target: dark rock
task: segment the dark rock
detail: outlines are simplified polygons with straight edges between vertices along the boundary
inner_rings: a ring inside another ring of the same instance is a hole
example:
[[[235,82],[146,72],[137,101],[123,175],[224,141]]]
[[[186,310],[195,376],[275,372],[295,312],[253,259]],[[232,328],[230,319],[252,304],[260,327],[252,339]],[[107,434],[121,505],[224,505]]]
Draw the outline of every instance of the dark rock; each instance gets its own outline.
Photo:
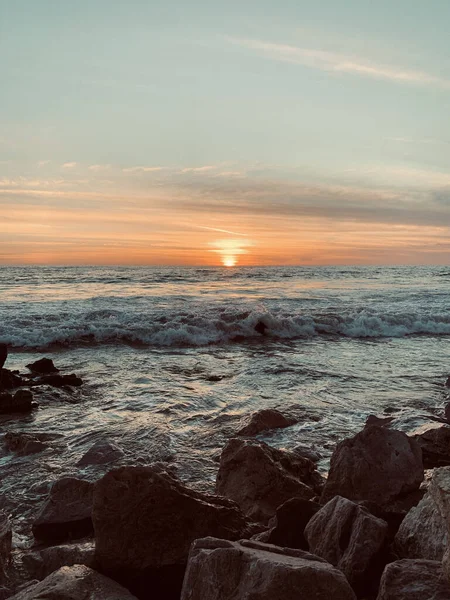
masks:
[[[450,421],[450,403],[449,403],[445,406],[444,410],[445,418],[449,423]]]
[[[22,386],[27,385],[27,382],[21,377],[18,374],[4,368],[0,370],[0,390],[12,390]]]
[[[5,512],[0,512],[0,582],[4,579],[6,572],[11,560],[12,538],[12,530],[10,521],[8,516]]]
[[[323,484],[323,479],[316,469],[316,465],[311,461],[294,453],[276,449],[269,446],[262,441],[234,438],[228,441],[221,454],[220,464],[216,482],[216,493],[234,500],[252,520],[267,522],[275,513],[277,508],[287,500],[297,497],[307,500],[311,499],[321,491]]]
[[[194,541],[189,556],[189,560],[180,600],[331,600],[355,600],[354,594],[343,573],[318,557],[304,551],[284,548],[252,541],[231,542],[209,537]]]
[[[265,335],[265,333],[268,328],[268,327],[263,321],[259,320],[254,327],[254,330],[261,335]]]
[[[394,419],[394,417],[379,417],[375,415],[369,415],[366,420],[365,426],[377,425],[380,426],[388,426]]]
[[[65,566],[54,572],[41,582],[27,587],[21,592],[13,596],[10,600],[137,600],[129,591],[112,580],[84,565],[75,565],[73,566]]]
[[[381,580],[379,592],[376,600],[450,600],[450,584],[444,579],[440,562],[421,559],[415,560],[407,560],[407,559],[390,563],[386,566]]]
[[[41,508],[32,527],[35,538],[48,543],[58,543],[82,538],[91,535],[93,531],[92,516],[92,500],[94,483],[88,481],[70,477],[65,477],[55,482],[51,487],[49,496]]]
[[[0,372],[2,370],[7,358],[8,354],[8,349],[6,344],[2,343],[0,343]]]
[[[60,371],[54,365],[52,360],[47,358],[43,358],[32,363],[26,365],[28,369],[34,373],[41,374],[47,374],[56,373]]]
[[[331,458],[329,475],[322,496],[323,503],[337,495],[356,501],[365,500],[371,501],[383,507],[391,503],[403,495],[417,491],[424,477],[420,446],[417,442],[402,432],[375,426],[368,426],[353,437],[338,444]]]
[[[22,561],[29,577],[33,579],[42,580],[53,572],[64,566],[72,566],[77,564],[95,568],[95,562],[94,558],[95,550],[95,545],[93,541],[89,541],[83,543],[54,546],[40,550],[33,551],[23,555]]]
[[[95,484],[93,515],[96,544],[96,558],[102,572],[113,577],[125,585],[140,598],[146,599],[150,588],[155,598],[179,599],[180,592],[190,546],[194,540],[209,534],[228,539],[238,539],[248,535],[248,522],[235,503],[227,499],[205,494],[189,489],[159,465],[155,464],[147,467],[124,467],[112,470]]]
[[[278,428],[285,428],[298,422],[294,419],[289,417],[285,417],[281,412],[275,409],[263,409],[251,415],[250,419],[247,418],[245,424],[238,430],[236,435],[243,436],[254,436],[263,431]]]
[[[21,456],[29,455],[40,452],[50,447],[49,442],[59,438],[60,436],[55,434],[15,432],[6,432],[3,442],[7,450],[14,452]]]
[[[321,507],[319,503],[299,498],[292,498],[277,508],[276,515],[270,523],[271,528],[267,533],[265,541],[278,546],[306,550],[310,549],[304,535],[304,531],[306,526],[310,520],[318,511]]]
[[[372,591],[370,587],[377,573],[380,577],[384,565],[379,565],[380,554],[383,549],[388,528],[387,523],[375,517],[362,507],[347,499],[336,496],[311,518],[305,530],[305,536],[308,541],[310,551],[326,560],[341,570],[359,597],[363,593]]]
[[[33,395],[29,390],[20,389],[13,395],[7,392],[0,393],[0,414],[26,413],[31,411],[36,405],[33,401]]]
[[[421,434],[413,436],[418,443],[422,450],[422,455],[424,468],[428,469],[450,465],[450,426],[444,425],[443,426],[430,429]]]
[[[114,444],[100,440],[99,440],[86,452],[78,462],[77,465],[82,467],[92,465],[101,465],[115,462],[124,457],[124,453],[122,449]]]
[[[449,376],[446,381],[445,384],[445,386],[450,388],[450,376]]]
[[[83,384],[83,380],[74,374],[70,374],[68,375],[47,375],[40,378],[37,383],[39,384],[46,385],[59,388],[64,386],[68,386],[77,387]]]
[[[323,458],[322,454],[313,447],[308,446],[304,444],[299,444],[292,449],[292,452],[297,454],[302,457],[307,458],[315,463],[319,462]]]

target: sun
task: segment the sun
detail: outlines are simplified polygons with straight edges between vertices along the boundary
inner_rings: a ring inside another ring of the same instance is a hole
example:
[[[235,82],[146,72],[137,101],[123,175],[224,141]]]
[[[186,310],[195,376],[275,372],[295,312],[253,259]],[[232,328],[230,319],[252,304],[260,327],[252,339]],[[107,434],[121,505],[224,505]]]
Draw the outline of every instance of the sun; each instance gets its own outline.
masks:
[[[240,261],[241,256],[248,253],[248,248],[253,245],[250,240],[246,239],[225,238],[213,241],[208,244],[212,247],[211,251],[220,255],[221,262],[223,266],[228,268],[237,266]]]
[[[224,266],[227,267],[234,267],[236,264],[237,260],[235,256],[224,256],[222,260]]]

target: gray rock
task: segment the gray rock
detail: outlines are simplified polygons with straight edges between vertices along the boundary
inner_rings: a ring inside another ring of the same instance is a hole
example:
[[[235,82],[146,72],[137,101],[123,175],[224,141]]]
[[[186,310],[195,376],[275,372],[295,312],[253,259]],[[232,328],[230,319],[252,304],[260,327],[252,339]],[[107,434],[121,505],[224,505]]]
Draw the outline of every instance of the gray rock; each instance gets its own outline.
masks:
[[[227,443],[222,452],[216,483],[216,493],[234,500],[249,517],[266,523],[275,513],[277,508],[286,501],[294,497],[298,497],[308,500],[320,493],[323,485],[323,479],[316,469],[316,465],[310,460],[292,452],[275,449],[260,441],[234,438]]]
[[[275,409],[263,409],[252,414],[250,418],[246,418],[241,428],[237,431],[236,435],[241,436],[254,436],[263,431],[278,428],[286,428],[298,422],[293,418],[284,416],[281,412]]]
[[[83,467],[85,466],[109,464],[117,461],[123,458],[124,454],[123,450],[115,444],[99,440],[86,452],[78,462],[77,465]]]
[[[272,545],[250,541],[230,542],[219,539],[208,538],[195,541],[192,546],[180,600],[330,600],[355,600],[356,598],[344,575],[337,569],[319,558],[301,550],[282,549]]]
[[[267,532],[263,541],[279,546],[297,549],[308,550],[308,543],[304,535],[305,528],[312,517],[319,511],[321,507],[318,503],[298,498],[294,498],[287,501],[277,509],[275,517],[270,521],[271,529]]]
[[[450,465],[450,426],[444,425],[443,426],[432,428],[414,437],[421,448],[424,468],[428,469]]]
[[[66,477],[55,482],[51,487],[49,496],[41,508],[32,526],[34,536],[38,540],[53,543],[58,543],[82,538],[93,534],[93,527],[91,515],[92,511],[93,483],[85,480],[70,477]]]
[[[33,551],[23,555],[22,559],[24,567],[29,577],[33,579],[42,580],[53,572],[64,566],[83,565],[93,568],[95,564],[94,556],[95,552],[95,545],[93,541],[89,541],[83,543],[54,546],[40,550]]]
[[[411,560],[405,559],[388,564],[384,571],[381,581],[377,600],[450,600],[450,586],[443,576],[440,562],[421,559],[415,560]]]
[[[13,596],[10,600],[137,600],[129,591],[112,580],[106,577],[84,565],[75,565],[70,567],[63,567],[54,572],[41,582],[27,587],[21,592]]]
[[[323,558],[341,570],[345,575],[355,591],[359,594],[366,590],[379,560],[381,551],[385,542],[388,526],[386,522],[375,517],[364,508],[345,498],[337,496],[331,500],[311,518],[305,529],[305,535],[311,552]]]
[[[424,476],[420,447],[417,442],[402,432],[378,426],[368,426],[353,437],[345,440],[336,447],[331,459],[329,475],[322,496],[323,503],[337,495],[356,501],[365,500],[374,502],[381,506],[385,506],[403,496],[418,489]]]

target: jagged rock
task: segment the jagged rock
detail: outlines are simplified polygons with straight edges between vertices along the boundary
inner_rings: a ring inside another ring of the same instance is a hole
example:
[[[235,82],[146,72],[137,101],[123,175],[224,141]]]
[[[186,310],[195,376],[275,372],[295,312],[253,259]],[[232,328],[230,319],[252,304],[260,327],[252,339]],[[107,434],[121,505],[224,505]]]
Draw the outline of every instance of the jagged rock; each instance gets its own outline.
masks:
[[[387,426],[393,421],[394,417],[380,417],[371,414],[367,418],[365,424],[365,426],[377,425],[380,426]]]
[[[236,435],[241,436],[254,436],[263,431],[278,428],[285,428],[298,422],[293,418],[284,416],[281,412],[275,409],[263,409],[252,414],[250,418],[246,418],[242,427],[237,431]]]
[[[414,436],[422,450],[422,456],[424,468],[428,469],[450,465],[450,427],[444,424],[443,426],[430,429],[418,435]]]
[[[34,373],[41,374],[47,374],[56,373],[60,370],[56,368],[52,360],[48,358],[43,358],[32,363],[26,365],[28,369]]]
[[[41,541],[55,543],[78,539],[91,535],[94,531],[91,517],[92,509],[93,483],[88,481],[70,477],[65,477],[55,482],[51,487],[49,496],[41,508],[32,527],[35,538]]]
[[[301,550],[287,549],[252,541],[231,542],[209,537],[194,541],[189,556],[189,560],[180,600],[330,600],[355,600],[355,596],[344,575],[340,571],[318,557]]]
[[[270,522],[271,528],[265,537],[264,541],[278,546],[306,550],[310,549],[304,535],[304,531],[306,526],[312,517],[320,510],[321,506],[315,502],[298,498],[294,498],[287,501],[279,507],[277,509],[275,517]]]
[[[373,516],[364,508],[345,498],[336,496],[311,518],[305,529],[305,535],[311,552],[323,558],[341,570],[346,576],[353,589],[359,594],[366,590],[368,583],[371,583],[379,568],[379,576],[383,567],[379,565],[380,555],[384,545],[388,527],[386,522]]]
[[[406,559],[393,562],[387,565],[383,573],[377,598],[377,600],[450,600],[450,586],[443,576],[442,570],[440,562],[421,559],[415,560],[410,560]]]
[[[305,458],[307,458],[317,464],[323,457],[321,453],[313,446],[313,447],[308,446],[304,444],[300,444],[295,446],[291,451]]]
[[[73,566],[65,566],[54,572],[41,582],[26,588],[14,596],[9,600],[137,600],[127,589],[83,564]]]
[[[80,387],[83,383],[82,379],[74,374],[62,375],[54,374],[42,376],[37,383],[50,386],[59,388],[65,386]]]
[[[102,440],[99,440],[86,452],[78,462],[77,465],[82,467],[92,465],[101,465],[115,462],[121,459],[124,455],[123,450],[119,447],[112,443],[106,442]]]
[[[251,519],[266,522],[275,514],[277,508],[286,501],[294,497],[298,497],[308,500],[320,493],[323,483],[323,479],[316,469],[316,465],[312,461],[297,454],[273,448],[262,442],[255,440],[233,438],[227,443],[222,452],[216,483],[216,493],[233,499]]]
[[[22,558],[23,564],[27,572],[28,576],[32,579],[42,580],[53,572],[64,566],[83,565],[93,568],[95,564],[94,556],[95,552],[95,544],[91,541],[81,543],[55,546],[27,553]]]
[[[449,423],[450,421],[450,403],[449,403],[445,406],[444,411],[445,418]],[[449,388],[450,386],[450,382],[448,386]],[[448,381],[450,381],[450,376],[449,379]]]
[[[322,502],[325,502],[337,495],[356,501],[367,500],[384,506],[419,488],[424,476],[420,447],[417,442],[402,432],[378,426],[368,426],[353,437],[338,444],[331,458],[329,475],[323,491]]]
[[[5,574],[7,566],[9,565],[11,559],[12,539],[12,529],[10,521],[8,516],[5,512],[0,512],[0,581],[2,580]]]
[[[140,598],[147,598],[145,591],[152,588],[155,598],[178,599],[190,546],[195,539],[209,535],[230,539],[238,539],[248,535],[248,522],[236,504],[230,500],[197,492],[186,487],[159,464],[146,467],[122,467],[111,471],[95,484],[93,515],[96,543],[96,558],[103,573],[109,574],[129,588]]]
[[[50,442],[61,437],[60,435],[54,434],[39,433],[11,432],[6,432],[4,437],[3,442],[7,450],[14,452],[21,456],[29,455],[40,452],[48,448]]]
[[[12,390],[19,387],[26,385],[28,383],[16,373],[15,373],[7,369],[2,368],[0,371],[0,390]]]
[[[0,414],[9,414],[30,412],[35,406],[32,393],[28,390],[20,389],[13,395],[7,392],[0,393]]]
[[[8,354],[8,349],[6,344],[2,343],[0,343],[0,372],[2,370],[7,358]]]

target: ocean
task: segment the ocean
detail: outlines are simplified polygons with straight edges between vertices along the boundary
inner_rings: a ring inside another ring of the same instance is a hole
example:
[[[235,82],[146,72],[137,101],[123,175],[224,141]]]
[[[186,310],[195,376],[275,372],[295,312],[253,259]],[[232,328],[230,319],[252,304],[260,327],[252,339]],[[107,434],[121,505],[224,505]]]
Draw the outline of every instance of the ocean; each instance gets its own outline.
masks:
[[[336,443],[360,430],[369,414],[394,416],[393,426],[409,433],[430,422],[429,417],[438,416],[449,399],[445,381],[450,372],[450,267],[266,267],[231,268],[79,267],[1,267],[0,272],[0,341],[9,344],[8,368],[24,370],[27,363],[48,355],[65,374],[74,372],[83,378],[85,385],[69,392],[48,389],[35,396],[41,406],[28,416],[1,416],[1,431],[41,432],[55,434],[55,445],[40,453],[22,457],[0,449],[0,495],[16,521],[16,544],[28,544],[28,524],[52,481],[64,475],[98,478],[108,467],[77,467],[78,460],[98,439],[112,442],[124,449],[126,464],[145,464],[156,461],[166,461],[185,482],[199,489],[212,491],[221,447],[238,428],[240,420],[258,409],[273,407],[297,417],[297,425],[261,435],[261,439],[279,448],[312,447],[322,457],[318,465],[324,472]],[[254,329],[259,322],[266,326],[264,336]]]

